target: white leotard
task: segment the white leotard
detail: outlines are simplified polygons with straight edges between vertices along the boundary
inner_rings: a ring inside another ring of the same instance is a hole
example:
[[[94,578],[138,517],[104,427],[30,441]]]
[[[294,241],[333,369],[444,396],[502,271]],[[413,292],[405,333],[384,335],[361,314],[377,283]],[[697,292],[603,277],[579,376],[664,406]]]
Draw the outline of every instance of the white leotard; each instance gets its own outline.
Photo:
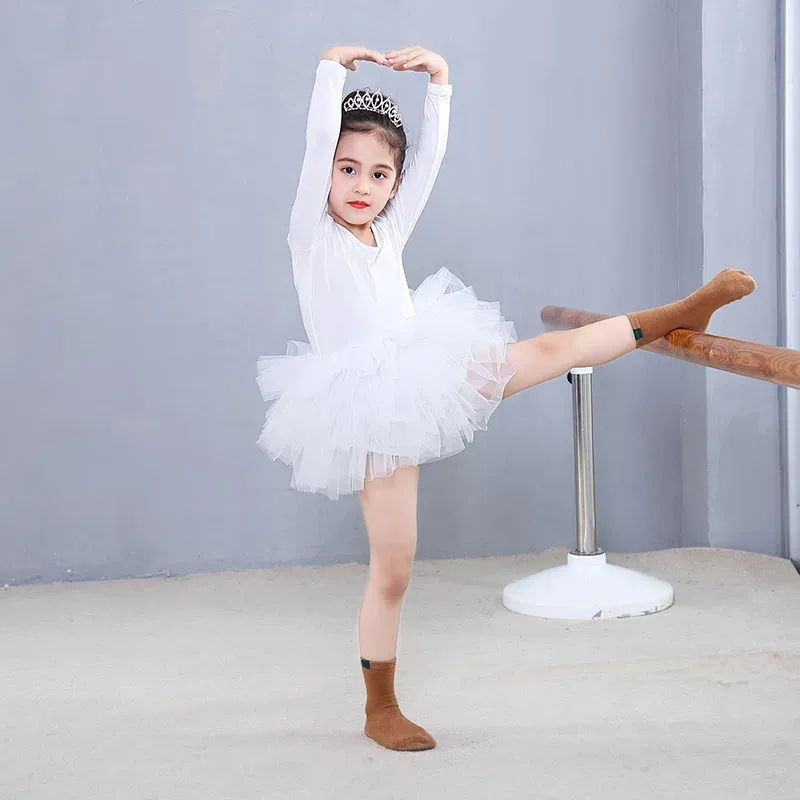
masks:
[[[287,239],[291,250],[293,273],[305,329],[313,350],[323,355],[363,340],[372,334],[415,314],[402,262],[403,249],[430,195],[446,150],[452,85],[428,84],[418,147],[405,170],[401,184],[395,196],[371,225],[378,247],[368,246],[328,214],[328,203],[333,159],[338,142],[341,120],[341,105],[347,69],[336,62],[324,60],[318,65],[306,128],[306,149]]]

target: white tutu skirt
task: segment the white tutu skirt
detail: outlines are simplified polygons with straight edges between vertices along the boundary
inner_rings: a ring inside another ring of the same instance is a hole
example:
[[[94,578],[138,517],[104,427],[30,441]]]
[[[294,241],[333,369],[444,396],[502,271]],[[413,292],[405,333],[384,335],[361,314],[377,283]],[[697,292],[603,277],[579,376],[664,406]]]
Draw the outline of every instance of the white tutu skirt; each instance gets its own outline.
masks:
[[[513,322],[504,320],[497,303],[484,302],[444,267],[424,281],[412,295],[415,315],[359,344],[345,347],[327,356],[317,355],[307,343],[290,341],[286,356],[264,357],[258,360],[257,380],[264,399],[271,402],[257,445],[271,457],[292,466],[291,486],[297,490],[319,492],[333,499],[363,489],[366,480],[388,476],[399,467],[416,465],[450,456],[464,449],[478,429],[484,429],[516,369],[507,356],[507,344],[516,340]]]

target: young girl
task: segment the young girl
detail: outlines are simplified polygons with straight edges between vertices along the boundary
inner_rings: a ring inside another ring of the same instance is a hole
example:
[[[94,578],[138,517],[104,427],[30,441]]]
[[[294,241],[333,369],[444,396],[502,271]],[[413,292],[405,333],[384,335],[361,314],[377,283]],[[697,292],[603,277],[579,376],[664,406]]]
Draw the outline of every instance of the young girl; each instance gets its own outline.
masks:
[[[417,539],[418,464],[458,453],[486,423],[501,400],[577,367],[605,364],[678,328],[704,332],[715,309],[753,292],[756,283],[743,271],[725,270],[693,295],[672,305],[612,318],[576,330],[551,332],[518,343],[513,325],[502,317],[497,304],[482,302],[445,268],[409,292],[401,255],[429,196],[445,153],[452,88],[444,58],[419,46],[383,53],[353,45],[329,48],[318,65],[306,128],[306,149],[288,232],[294,279],[309,343],[290,342],[287,356],[259,359],[258,380],[264,399],[272,402],[258,443],[267,454],[292,466],[292,487],[332,497],[358,491],[370,545],[369,577],[359,618],[359,645],[367,697],[365,734],[386,748],[409,751],[434,748],[435,739],[400,713],[393,687],[400,615],[413,564]],[[341,100],[347,70],[355,70],[358,59],[400,70],[429,73],[419,145],[405,170],[406,135],[397,106],[381,93],[361,89]]]

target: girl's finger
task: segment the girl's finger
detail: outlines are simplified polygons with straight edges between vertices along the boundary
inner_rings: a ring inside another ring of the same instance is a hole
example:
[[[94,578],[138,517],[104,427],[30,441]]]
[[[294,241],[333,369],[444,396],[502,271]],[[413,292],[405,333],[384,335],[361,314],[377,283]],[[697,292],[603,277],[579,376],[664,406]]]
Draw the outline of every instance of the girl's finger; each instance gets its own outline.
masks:
[[[389,52],[386,55],[394,60],[408,60],[408,58],[419,54],[424,49],[418,46],[413,46],[403,49]]]
[[[380,54],[375,51],[362,47],[354,48],[355,50],[352,56],[352,59],[375,61],[380,58]]]
[[[402,64],[403,69],[412,69],[422,64],[427,60],[427,56],[420,56],[411,60]]]
[[[408,61],[412,58],[420,56],[426,54],[424,48],[418,47],[411,47],[413,48],[408,48],[400,53],[399,56],[400,60]]]
[[[413,60],[415,59],[415,55],[409,55],[390,61],[391,66],[395,66],[404,67]],[[423,54],[422,56],[418,56],[418,58],[426,58]]]

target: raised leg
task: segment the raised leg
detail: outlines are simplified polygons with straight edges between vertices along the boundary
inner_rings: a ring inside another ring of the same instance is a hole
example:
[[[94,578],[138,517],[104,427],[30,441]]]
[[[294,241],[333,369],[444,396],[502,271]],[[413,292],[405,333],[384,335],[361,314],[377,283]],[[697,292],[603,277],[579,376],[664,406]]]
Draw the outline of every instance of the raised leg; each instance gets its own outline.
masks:
[[[507,385],[503,396],[506,398],[522,390],[559,376],[576,367],[596,366],[613,360],[639,347],[646,345],[679,328],[695,331],[705,331],[714,312],[721,307],[749,295],[756,289],[756,282],[742,270],[724,269],[705,285],[688,297],[671,304],[601,321],[575,330],[550,332],[536,337],[509,345],[508,355],[518,371]]]
[[[574,367],[595,366],[611,361],[635,349],[636,341],[631,324],[625,315],[601,321],[575,330],[550,332],[509,345],[507,354],[518,370],[507,385],[503,397],[507,398],[518,392],[562,375]]]

